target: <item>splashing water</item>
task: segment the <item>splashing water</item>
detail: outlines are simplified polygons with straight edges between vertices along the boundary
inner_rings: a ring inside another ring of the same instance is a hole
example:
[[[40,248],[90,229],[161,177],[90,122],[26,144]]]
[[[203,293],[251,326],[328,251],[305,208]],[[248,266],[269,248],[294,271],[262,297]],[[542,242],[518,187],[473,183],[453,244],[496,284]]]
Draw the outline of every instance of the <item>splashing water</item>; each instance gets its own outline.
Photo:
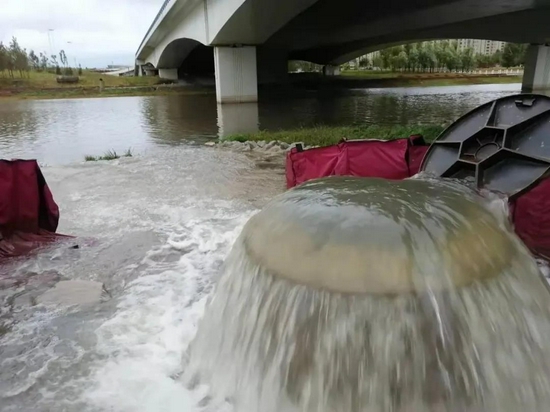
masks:
[[[211,385],[210,405],[231,402],[235,411],[367,412],[471,412],[544,411],[550,403],[550,292],[535,262],[514,234],[499,208],[490,207],[483,198],[459,184],[419,178],[396,182],[375,179],[333,178],[312,181],[277,197],[247,223],[230,254],[189,351],[184,379],[190,384],[207,383]]]

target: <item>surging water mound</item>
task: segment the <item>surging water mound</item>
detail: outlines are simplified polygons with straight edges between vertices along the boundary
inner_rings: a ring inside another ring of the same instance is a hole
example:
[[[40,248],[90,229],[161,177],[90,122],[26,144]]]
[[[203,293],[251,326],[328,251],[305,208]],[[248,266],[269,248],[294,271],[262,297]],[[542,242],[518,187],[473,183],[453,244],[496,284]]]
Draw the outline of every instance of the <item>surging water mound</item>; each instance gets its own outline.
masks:
[[[190,350],[189,374],[211,385],[213,395],[232,400],[236,411],[396,412],[443,411],[463,412],[546,411],[550,401],[550,293],[533,259],[505,222],[486,208],[479,196],[457,184],[413,179],[397,182],[374,179],[330,178],[309,182],[276,198],[246,224],[232,251]]]

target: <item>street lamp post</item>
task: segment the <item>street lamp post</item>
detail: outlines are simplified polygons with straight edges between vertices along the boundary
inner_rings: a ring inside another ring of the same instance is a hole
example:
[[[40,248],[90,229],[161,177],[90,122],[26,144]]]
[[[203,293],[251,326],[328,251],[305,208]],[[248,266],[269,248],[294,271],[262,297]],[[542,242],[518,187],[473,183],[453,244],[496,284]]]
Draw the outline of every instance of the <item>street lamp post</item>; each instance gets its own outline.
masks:
[[[53,55],[53,49],[55,45],[54,42],[54,33],[55,29],[48,29],[48,39],[50,50],[50,56]]]

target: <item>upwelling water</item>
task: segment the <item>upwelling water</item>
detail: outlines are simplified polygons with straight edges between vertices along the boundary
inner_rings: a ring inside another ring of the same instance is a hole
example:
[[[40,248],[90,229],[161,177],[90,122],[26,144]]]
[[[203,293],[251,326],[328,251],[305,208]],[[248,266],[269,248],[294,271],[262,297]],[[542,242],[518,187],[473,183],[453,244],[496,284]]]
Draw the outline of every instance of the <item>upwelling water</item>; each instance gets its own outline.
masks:
[[[502,207],[483,205],[484,201],[460,183],[420,177],[399,182],[376,179],[332,177],[309,182],[274,199],[247,223],[229,255],[190,350],[185,381],[211,383],[211,403],[218,404],[229,398],[236,411],[299,412],[514,412],[521,410],[543,412],[550,401],[550,306],[550,292],[533,258],[513,233]]]

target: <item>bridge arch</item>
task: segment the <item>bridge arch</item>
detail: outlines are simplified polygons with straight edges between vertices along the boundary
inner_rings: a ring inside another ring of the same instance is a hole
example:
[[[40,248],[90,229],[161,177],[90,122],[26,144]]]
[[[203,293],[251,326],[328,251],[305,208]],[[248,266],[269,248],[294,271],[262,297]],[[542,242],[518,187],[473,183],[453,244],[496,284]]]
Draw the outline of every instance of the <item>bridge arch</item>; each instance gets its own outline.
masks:
[[[205,46],[196,40],[187,38],[179,38],[169,43],[162,51],[155,66],[158,69],[164,69],[179,68],[194,49],[200,46]]]

